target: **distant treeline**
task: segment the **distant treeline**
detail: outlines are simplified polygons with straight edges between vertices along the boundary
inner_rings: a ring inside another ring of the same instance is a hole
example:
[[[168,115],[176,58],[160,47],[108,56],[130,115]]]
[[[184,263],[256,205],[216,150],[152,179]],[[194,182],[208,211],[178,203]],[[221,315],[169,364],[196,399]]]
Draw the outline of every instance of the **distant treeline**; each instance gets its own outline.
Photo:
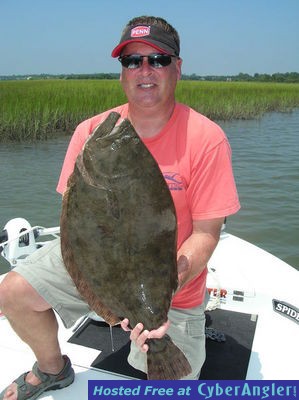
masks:
[[[112,80],[119,79],[120,75],[119,73],[94,73],[92,74],[58,74],[54,75],[50,74],[44,74],[22,75],[16,75],[4,76],[0,76],[0,80],[38,80],[49,79],[47,80],[60,79],[66,80],[73,79],[71,80],[78,79],[89,79]]]
[[[299,83],[299,72],[289,72],[287,73],[261,74],[257,73],[253,75],[245,73],[240,73],[237,75],[227,76],[225,75],[221,76],[211,75],[203,76],[195,74],[188,75],[184,74],[182,76],[182,80],[203,81],[220,81],[249,82],[264,82],[287,83]],[[49,74],[29,75],[20,75],[0,76],[0,80],[29,80],[52,79],[101,79],[110,80],[119,79],[120,73],[94,73],[92,74],[61,74],[53,75]]]
[[[261,74],[255,73],[254,75],[250,75],[246,73],[239,73],[238,75],[230,76],[199,76],[195,74],[187,75],[183,75],[181,79],[188,80],[192,80],[215,81],[223,81],[246,82],[271,82],[280,83],[278,82],[285,83],[299,83],[299,72],[289,72],[287,73],[275,73],[271,75],[269,74]]]

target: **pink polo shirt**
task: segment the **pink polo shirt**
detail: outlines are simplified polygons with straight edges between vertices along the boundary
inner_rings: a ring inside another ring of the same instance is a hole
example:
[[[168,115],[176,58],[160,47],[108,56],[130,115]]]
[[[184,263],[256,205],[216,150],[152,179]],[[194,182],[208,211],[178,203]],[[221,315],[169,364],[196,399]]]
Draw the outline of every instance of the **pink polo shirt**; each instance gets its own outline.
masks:
[[[231,150],[227,138],[219,126],[207,118],[187,106],[177,103],[169,121],[158,134],[142,140],[158,163],[173,198],[177,214],[178,232],[178,250],[182,244],[192,233],[192,221],[225,217],[238,211],[240,207],[231,164]],[[63,193],[66,187],[68,177],[72,173],[77,156],[81,150],[88,136],[97,125],[104,120],[111,111],[116,111],[125,119],[128,115],[128,105],[124,104],[87,120],[78,125],[68,147],[57,188],[58,193]],[[201,304],[205,296],[207,268],[202,273],[191,281],[173,297],[172,308],[191,308]]]

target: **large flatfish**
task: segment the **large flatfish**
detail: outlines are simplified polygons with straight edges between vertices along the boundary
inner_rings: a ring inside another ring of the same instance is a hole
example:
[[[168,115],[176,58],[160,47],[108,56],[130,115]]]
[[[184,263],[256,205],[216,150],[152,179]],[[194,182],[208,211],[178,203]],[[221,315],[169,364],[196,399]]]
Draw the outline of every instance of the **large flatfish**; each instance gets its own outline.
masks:
[[[61,220],[61,246],[63,259],[66,267],[80,293],[94,311],[105,319],[108,324],[115,325],[127,316],[132,327],[141,321],[146,329],[151,330],[162,325],[167,319],[167,315],[173,294],[177,287],[176,240],[176,214],[171,195],[158,165],[127,119],[117,125],[120,115],[116,113],[110,113],[106,120],[97,127],[86,142],[76,161],[74,170],[68,181],[67,189],[63,197]],[[190,365],[185,356],[173,343],[167,334],[161,339],[148,339],[147,367],[149,379],[179,379],[191,372]]]

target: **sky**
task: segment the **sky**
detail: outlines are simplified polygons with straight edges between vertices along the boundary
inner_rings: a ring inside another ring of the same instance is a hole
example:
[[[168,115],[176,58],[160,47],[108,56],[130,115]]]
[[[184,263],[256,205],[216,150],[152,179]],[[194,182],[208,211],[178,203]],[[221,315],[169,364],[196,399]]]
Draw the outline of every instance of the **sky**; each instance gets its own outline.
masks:
[[[241,72],[252,75],[256,73],[299,72],[299,0],[142,0],[0,0],[0,75],[95,73],[120,71],[120,63],[111,57],[111,50],[118,44],[122,29],[131,18],[141,15],[151,15],[163,17],[178,30],[181,40],[181,54],[184,74],[211,75],[236,75]]]

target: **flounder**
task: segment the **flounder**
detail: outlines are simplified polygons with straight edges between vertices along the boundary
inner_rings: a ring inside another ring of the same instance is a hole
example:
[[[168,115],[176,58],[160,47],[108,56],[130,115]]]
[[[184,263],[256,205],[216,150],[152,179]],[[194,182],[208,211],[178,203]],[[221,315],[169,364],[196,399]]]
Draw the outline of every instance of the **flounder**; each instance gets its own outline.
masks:
[[[171,195],[158,165],[128,120],[124,119],[117,125],[120,115],[112,112],[103,123],[96,127],[77,158],[73,173],[69,178],[67,189],[63,197],[61,219],[61,247],[64,263],[79,292],[93,310],[105,319],[108,324],[115,325],[125,317],[129,319],[131,327],[141,321],[147,330],[158,328],[166,321],[173,294],[177,287],[176,243],[177,226],[175,209]],[[178,379],[191,373],[191,367],[184,354],[174,344],[166,334],[162,339],[148,339],[149,350],[147,354],[147,373],[149,379]]]

